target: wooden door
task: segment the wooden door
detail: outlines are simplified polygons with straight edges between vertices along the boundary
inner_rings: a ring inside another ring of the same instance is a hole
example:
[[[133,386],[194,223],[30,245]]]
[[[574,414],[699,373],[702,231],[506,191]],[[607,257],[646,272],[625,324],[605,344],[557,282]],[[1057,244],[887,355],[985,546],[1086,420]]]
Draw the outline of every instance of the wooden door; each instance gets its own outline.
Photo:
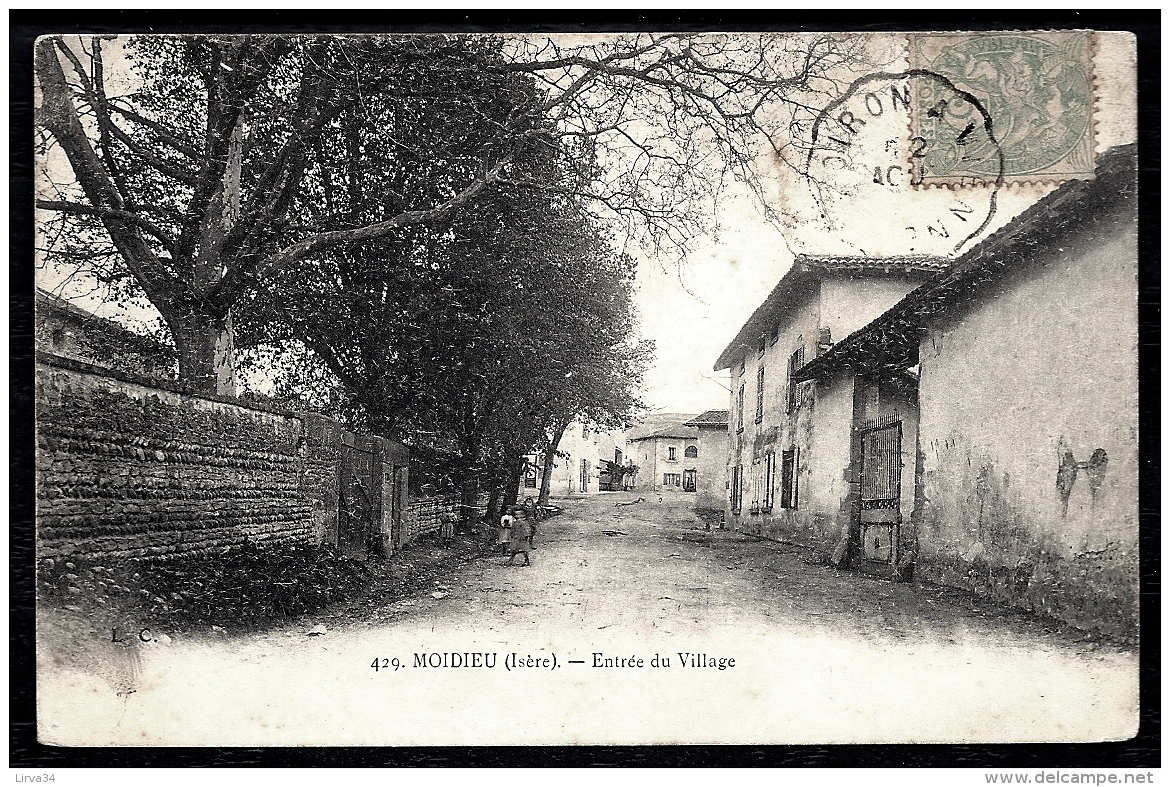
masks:
[[[375,446],[358,443],[358,437],[353,445],[342,444],[339,499],[338,548],[343,556],[363,560],[368,557],[372,538],[377,533],[381,517],[381,475],[380,458]]]
[[[897,559],[898,532],[901,520],[900,506],[902,461],[901,452],[901,421],[879,423],[861,431],[860,526],[861,553],[865,560],[880,563],[894,563]]]

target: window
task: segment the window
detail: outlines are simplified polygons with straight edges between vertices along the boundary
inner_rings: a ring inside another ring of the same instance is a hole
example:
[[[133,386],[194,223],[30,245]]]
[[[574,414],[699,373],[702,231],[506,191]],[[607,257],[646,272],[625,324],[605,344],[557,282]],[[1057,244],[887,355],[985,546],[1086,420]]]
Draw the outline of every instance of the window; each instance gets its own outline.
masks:
[[[677,473],[665,473],[663,476],[663,486],[681,486],[681,475]]]
[[[780,504],[781,508],[797,509],[798,505],[797,458],[798,450],[794,447],[782,452],[781,481],[781,491]]]
[[[765,456],[764,471],[763,513],[771,512],[774,506],[775,491],[776,458],[774,452],[770,452]]]
[[[818,356],[828,351],[831,347],[833,343],[831,333],[831,329],[827,327],[819,328],[818,339],[817,354]]]
[[[684,453],[685,458],[698,458],[698,451],[697,446],[692,445],[686,447]]]
[[[766,351],[767,341],[767,335],[761,335],[759,339],[757,348],[758,358],[763,359]]]
[[[588,484],[590,475],[590,462],[586,459],[580,459],[580,491],[587,492],[589,488]]]
[[[804,365],[804,347],[802,346],[791,354],[788,360],[787,379],[787,392],[786,413],[793,413],[800,404],[799,384],[794,378],[796,374]]]
[[[668,448],[668,452],[667,461],[676,461],[677,459],[676,453],[677,448],[672,446]]]
[[[759,424],[763,421],[764,411],[764,366],[762,363],[758,366],[757,375],[757,391],[756,404],[755,423]]]
[[[772,328],[769,339],[769,343],[774,345],[778,340],[779,336],[779,325]]]
[[[741,382],[738,390],[736,407],[737,413],[736,419],[737,427],[737,432],[742,432],[744,428],[743,414],[745,390],[745,385]]]
[[[738,465],[733,468],[732,475],[730,502],[733,513],[739,514],[742,508],[742,491],[743,469],[742,465]]]

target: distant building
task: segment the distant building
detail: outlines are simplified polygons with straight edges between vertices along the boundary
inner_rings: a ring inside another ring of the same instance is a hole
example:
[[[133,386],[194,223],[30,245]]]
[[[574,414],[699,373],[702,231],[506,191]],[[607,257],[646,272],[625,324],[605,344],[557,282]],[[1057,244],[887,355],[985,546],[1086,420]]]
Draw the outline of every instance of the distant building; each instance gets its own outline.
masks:
[[[152,338],[133,332],[110,320],[98,316],[44,290],[37,289],[35,295],[35,345],[37,349],[103,367],[160,379],[173,379],[177,372],[177,361],[174,349]]]
[[[723,511],[727,498],[727,447],[729,410],[709,410],[684,423],[684,426],[697,428],[698,432],[695,468],[697,472],[695,509]]]
[[[624,458],[625,434],[620,431],[598,432],[582,422],[574,421],[566,429],[561,439],[551,472],[550,483],[550,495],[557,496],[576,494],[591,494],[607,490],[612,486],[610,468],[611,463],[623,464]],[[527,456],[520,496],[538,493],[544,468],[544,452],[533,452]]]
[[[627,440],[628,456],[638,469],[630,488],[639,491],[696,492],[699,454],[699,428],[683,425],[697,416],[690,414],[659,414],[631,431]]]

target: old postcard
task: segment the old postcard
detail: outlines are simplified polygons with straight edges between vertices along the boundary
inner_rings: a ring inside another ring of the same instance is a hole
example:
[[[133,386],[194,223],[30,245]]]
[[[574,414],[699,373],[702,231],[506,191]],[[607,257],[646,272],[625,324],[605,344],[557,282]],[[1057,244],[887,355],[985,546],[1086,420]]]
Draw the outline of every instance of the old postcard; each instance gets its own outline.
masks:
[[[308,746],[1101,742],[1138,733],[1138,472],[1136,52],[1131,33],[1067,29],[932,32],[288,35],[58,35],[36,41],[37,732],[41,743],[63,746]]]

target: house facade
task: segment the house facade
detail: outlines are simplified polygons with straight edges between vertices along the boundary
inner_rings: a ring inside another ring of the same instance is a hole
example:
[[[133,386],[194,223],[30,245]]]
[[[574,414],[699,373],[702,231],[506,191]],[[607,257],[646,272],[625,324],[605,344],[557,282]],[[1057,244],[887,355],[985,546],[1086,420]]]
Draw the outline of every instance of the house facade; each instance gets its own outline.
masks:
[[[800,256],[723,352],[714,370],[731,369],[732,385],[726,457],[727,496],[725,514],[728,527],[767,538],[818,547],[837,522],[848,487],[845,472],[850,463],[849,444],[854,395],[851,386],[821,386],[800,382],[795,375],[805,364],[830,349],[834,337],[843,337],[867,324],[948,263],[942,258],[913,256],[884,259]]]
[[[1138,608],[1138,429],[1136,164],[1133,146],[1111,150],[1099,159],[1095,181],[1071,181],[1052,192],[867,326],[802,368],[795,379],[842,400],[853,392],[846,488],[839,489],[839,517],[820,532],[818,545],[838,563],[877,573],[959,587],[1085,628],[1123,636],[1136,635]]]
[[[697,492],[699,459],[699,431],[696,427],[683,425],[696,416],[692,414],[670,414],[656,417],[651,421],[631,431],[627,441],[627,457],[639,468],[627,488],[637,491],[691,493]]]
[[[709,410],[683,424],[698,429],[696,465],[697,476],[695,506],[696,510],[723,511],[727,497],[727,452],[728,410]]]
[[[102,367],[164,380],[175,378],[177,371],[177,357],[173,348],[151,338],[131,331],[112,321],[98,316],[42,289],[35,291],[35,346],[39,350]]]

